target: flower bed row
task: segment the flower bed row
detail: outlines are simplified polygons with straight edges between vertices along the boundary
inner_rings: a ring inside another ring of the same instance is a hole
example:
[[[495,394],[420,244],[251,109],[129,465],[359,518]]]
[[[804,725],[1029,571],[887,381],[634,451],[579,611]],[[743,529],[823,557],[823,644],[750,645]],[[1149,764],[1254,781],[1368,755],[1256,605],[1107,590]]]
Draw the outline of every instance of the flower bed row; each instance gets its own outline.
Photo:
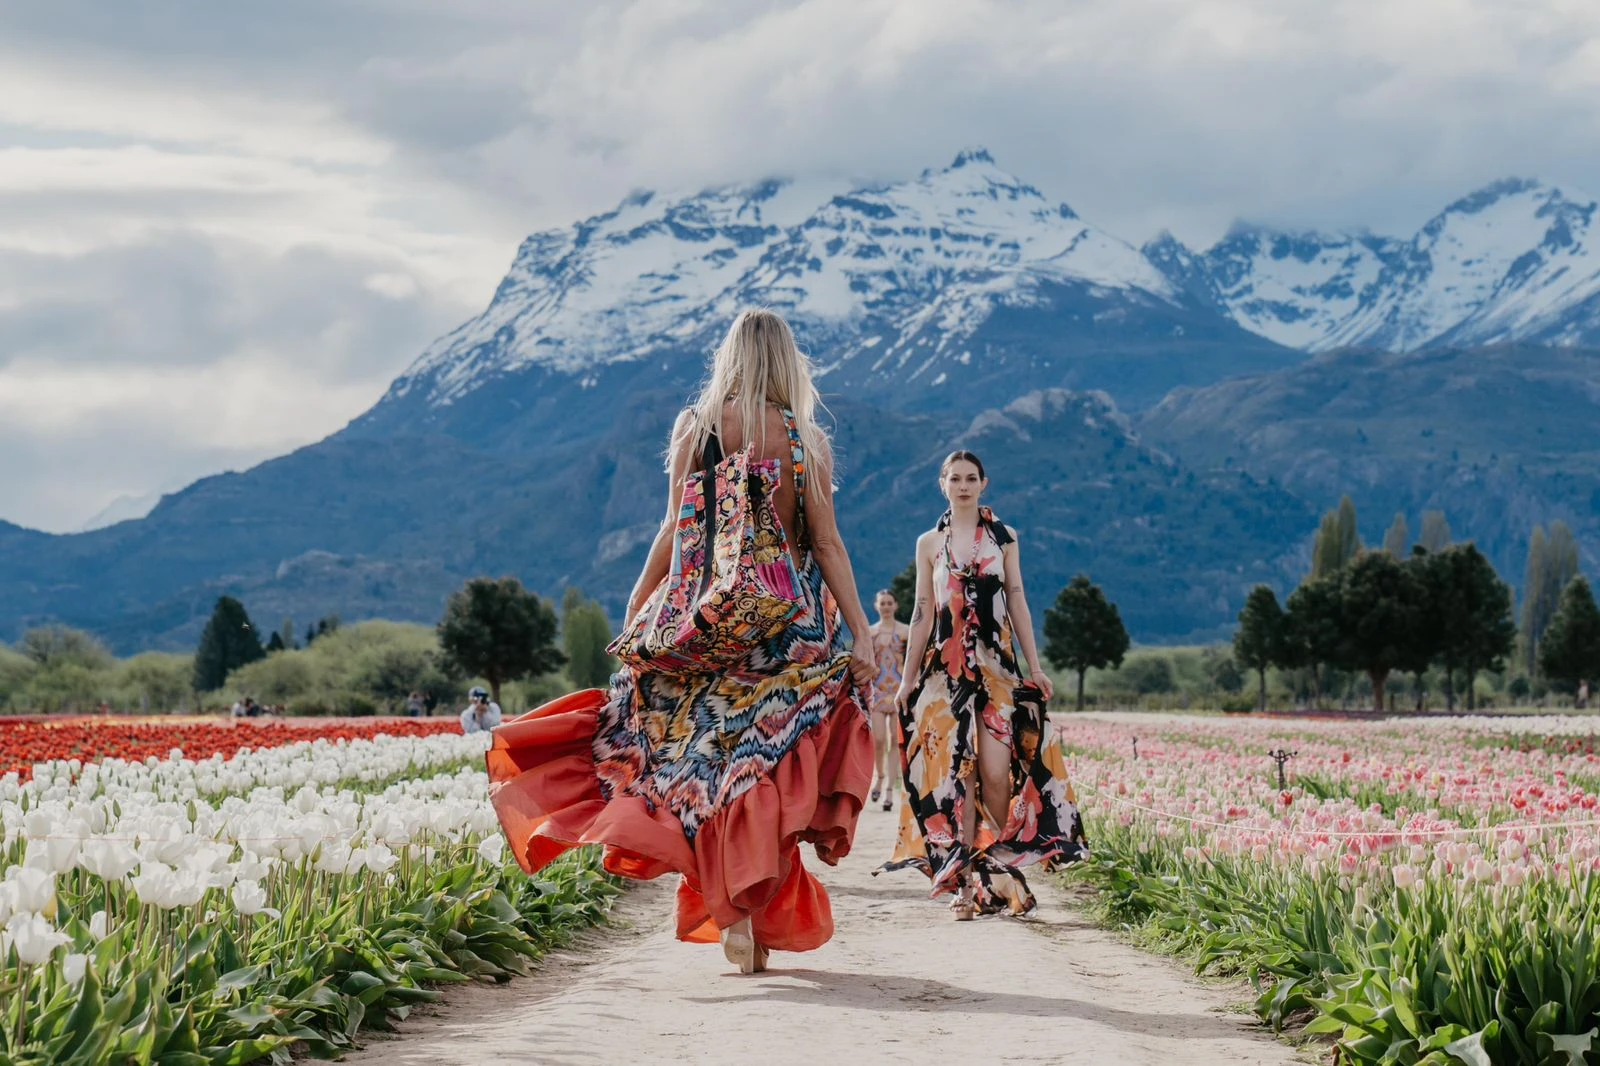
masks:
[[[1083,872],[1098,884],[1111,915],[1144,926],[1206,968],[1246,973],[1261,988],[1256,1010],[1269,1022],[1335,1036],[1343,1061],[1369,1063],[1582,1063],[1600,1040],[1600,948],[1593,917],[1600,905],[1600,809],[1595,756],[1583,749],[1491,747],[1471,719],[1432,726],[1155,719],[1130,717],[1112,720],[1070,719],[1062,731],[1083,796],[1097,857]],[[1292,750],[1289,789],[1279,790],[1271,749]]]
[[[245,721],[166,723],[77,718],[64,720],[37,719],[0,723],[0,778],[11,772],[26,780],[35,764],[56,760],[93,761],[110,758],[139,761],[149,757],[166,758],[174,748],[195,759],[231,755],[244,748],[274,747],[298,741],[368,739],[379,735],[417,737],[461,732],[455,719],[400,719],[306,723]]]
[[[0,1017],[0,1061],[51,1063],[153,1062],[187,1064],[289,1062],[292,1051],[331,1057],[353,1045],[360,1026],[383,1026],[451,981],[502,979],[524,971],[546,948],[605,915],[616,887],[589,855],[572,856],[532,881],[507,862],[480,768],[483,737],[449,736],[304,743],[221,758],[41,765],[30,781],[0,786],[0,987],[6,1007]]]

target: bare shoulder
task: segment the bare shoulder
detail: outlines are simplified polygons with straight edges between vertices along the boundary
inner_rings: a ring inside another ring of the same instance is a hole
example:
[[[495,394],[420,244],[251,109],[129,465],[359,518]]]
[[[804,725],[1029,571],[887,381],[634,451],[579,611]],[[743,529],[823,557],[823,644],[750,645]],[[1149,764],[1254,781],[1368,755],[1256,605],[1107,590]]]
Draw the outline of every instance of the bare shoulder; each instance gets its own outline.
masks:
[[[939,530],[928,530],[919,536],[916,545],[917,554],[919,559],[930,555],[937,544],[940,536]]]

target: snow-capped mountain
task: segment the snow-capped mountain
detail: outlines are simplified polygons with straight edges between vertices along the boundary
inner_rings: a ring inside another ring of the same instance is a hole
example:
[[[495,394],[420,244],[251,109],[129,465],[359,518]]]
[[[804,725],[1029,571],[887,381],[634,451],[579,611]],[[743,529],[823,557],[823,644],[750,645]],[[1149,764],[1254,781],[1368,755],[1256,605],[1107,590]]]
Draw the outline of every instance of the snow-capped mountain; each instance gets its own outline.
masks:
[[[965,150],[948,166],[910,180],[828,193],[780,181],[713,189],[678,201],[637,193],[611,212],[528,238],[487,310],[432,345],[392,387],[385,403],[436,410],[462,402],[489,382],[534,374],[548,385],[562,378],[615,389],[628,364],[676,373],[687,358],[696,378],[717,337],[740,307],[767,305],[783,309],[794,321],[833,391],[864,388],[911,407],[944,385],[946,394],[1013,376],[1004,393],[980,399],[1003,404],[1022,386],[1071,384],[1107,387],[1135,406],[1153,401],[1175,384],[1283,364],[1294,356],[1255,339],[1172,283],[1139,249],[1087,223],[1070,208],[1001,170],[986,151]],[[1125,368],[1110,368],[1111,381],[1083,370],[1089,362],[1122,358],[1133,344],[1148,363],[1148,347],[1157,342],[1227,346],[1229,364],[1216,373],[1178,357],[1148,373],[1148,386],[1128,382]]]
[[[1258,227],[1237,227],[1212,249],[1196,254],[1166,234],[1144,247],[1145,253],[1174,284],[1201,299],[1209,299],[1243,327],[1282,344],[1311,351],[1359,345],[1403,352],[1434,345],[1475,345],[1517,341],[1565,345],[1600,345],[1600,243],[1593,230],[1597,203],[1530,180],[1509,179],[1488,186],[1450,205],[1407,241],[1364,234],[1286,233]]]

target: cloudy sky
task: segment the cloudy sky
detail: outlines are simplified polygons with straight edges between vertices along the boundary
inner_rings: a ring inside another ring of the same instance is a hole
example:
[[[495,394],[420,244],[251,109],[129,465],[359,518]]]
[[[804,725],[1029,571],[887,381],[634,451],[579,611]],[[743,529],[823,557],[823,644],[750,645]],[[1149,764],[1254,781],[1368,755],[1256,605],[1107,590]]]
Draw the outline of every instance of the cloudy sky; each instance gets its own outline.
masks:
[[[0,518],[53,531],[74,530],[117,499],[171,490],[200,475],[244,466],[324,436],[370,405],[430,339],[481,308],[524,234],[605,209],[634,187],[680,190],[777,174],[871,179],[906,178],[970,145],[989,146],[1000,164],[1114,233],[1139,243],[1164,227],[1204,245],[1236,218],[1309,227],[1361,226],[1405,235],[1458,194],[1510,173],[1600,192],[1600,5],[1591,0],[1036,0],[302,0],[22,0],[0,6]]]

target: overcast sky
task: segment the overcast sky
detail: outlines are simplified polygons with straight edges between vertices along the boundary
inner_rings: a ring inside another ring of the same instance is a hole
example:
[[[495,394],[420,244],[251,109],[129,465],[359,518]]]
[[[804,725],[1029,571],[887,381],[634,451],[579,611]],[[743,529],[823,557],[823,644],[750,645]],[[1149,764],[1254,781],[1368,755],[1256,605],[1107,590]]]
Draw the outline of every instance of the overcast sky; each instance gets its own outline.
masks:
[[[245,466],[324,436],[369,406],[430,339],[482,308],[524,234],[609,208],[631,188],[683,190],[777,174],[895,180],[946,163],[962,146],[987,145],[1003,167],[1135,244],[1164,228],[1204,246],[1236,218],[1307,227],[1354,227],[1406,234],[1458,195],[1508,173],[1538,177],[1577,191],[1600,188],[1600,4],[1592,0],[594,0],[117,0],[20,0],[0,6],[0,518],[48,530],[74,530],[116,498],[170,490],[204,474]]]

